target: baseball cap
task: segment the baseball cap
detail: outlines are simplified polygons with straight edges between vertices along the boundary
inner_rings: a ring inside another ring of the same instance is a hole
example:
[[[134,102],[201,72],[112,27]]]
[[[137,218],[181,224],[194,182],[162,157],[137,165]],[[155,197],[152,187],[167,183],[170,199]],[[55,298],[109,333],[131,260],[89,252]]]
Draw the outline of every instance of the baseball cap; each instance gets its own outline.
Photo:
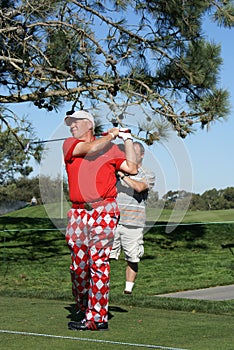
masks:
[[[83,110],[79,110],[81,111],[77,111],[71,114],[67,114],[64,119],[65,124],[69,126],[69,120],[70,118],[81,119],[86,119],[92,122],[94,128],[95,125],[93,116],[88,112]]]

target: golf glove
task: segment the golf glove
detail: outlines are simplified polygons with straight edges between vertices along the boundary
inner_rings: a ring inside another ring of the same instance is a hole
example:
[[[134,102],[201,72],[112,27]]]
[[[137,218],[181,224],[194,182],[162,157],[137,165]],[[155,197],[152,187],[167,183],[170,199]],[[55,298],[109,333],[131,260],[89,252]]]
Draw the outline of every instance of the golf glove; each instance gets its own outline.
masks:
[[[125,142],[128,138],[129,139],[133,140],[133,138],[131,134],[131,131],[129,129],[125,128],[120,128],[119,131],[118,137],[124,140]]]

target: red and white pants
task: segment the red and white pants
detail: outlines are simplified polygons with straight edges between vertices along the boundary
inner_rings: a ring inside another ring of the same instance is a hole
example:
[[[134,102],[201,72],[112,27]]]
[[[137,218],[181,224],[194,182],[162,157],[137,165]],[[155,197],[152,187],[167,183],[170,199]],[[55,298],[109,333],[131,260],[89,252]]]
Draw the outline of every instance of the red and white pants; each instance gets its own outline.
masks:
[[[70,209],[68,212],[68,224],[66,232],[66,240],[71,252],[71,263],[70,268],[72,284],[72,292],[77,304],[78,308],[82,310],[86,310],[86,319],[98,322],[107,322],[108,318],[108,314],[110,271],[109,256],[112,248],[114,237],[114,233],[119,217],[119,210],[115,200],[91,210],[81,209]],[[88,306],[85,301],[88,292]]]

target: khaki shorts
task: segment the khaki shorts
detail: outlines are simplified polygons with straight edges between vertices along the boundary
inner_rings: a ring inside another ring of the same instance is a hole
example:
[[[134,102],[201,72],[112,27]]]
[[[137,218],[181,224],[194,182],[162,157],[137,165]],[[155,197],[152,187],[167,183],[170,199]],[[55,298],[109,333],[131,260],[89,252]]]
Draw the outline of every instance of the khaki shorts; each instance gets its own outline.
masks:
[[[118,225],[115,231],[114,236],[114,241],[112,249],[110,256],[110,258],[118,260],[122,248],[125,256],[125,260],[132,262],[139,262],[144,253],[143,238],[143,228],[137,228],[135,227],[133,228],[129,226],[127,227],[122,225]]]

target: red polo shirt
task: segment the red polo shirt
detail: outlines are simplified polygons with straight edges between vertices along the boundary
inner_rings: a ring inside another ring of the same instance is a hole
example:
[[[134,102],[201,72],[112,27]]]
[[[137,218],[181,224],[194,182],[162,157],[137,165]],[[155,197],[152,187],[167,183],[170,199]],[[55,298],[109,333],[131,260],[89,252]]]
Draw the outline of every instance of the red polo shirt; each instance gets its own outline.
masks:
[[[78,143],[83,141],[71,137],[66,139],[63,145],[64,158],[68,177],[69,193],[71,202],[76,203],[92,202],[109,198],[115,198],[117,194],[116,185],[116,171],[119,170],[121,165],[126,158],[124,152],[121,151],[117,145],[111,143],[103,150],[98,152],[94,155],[74,156],[72,154],[75,147]]]

